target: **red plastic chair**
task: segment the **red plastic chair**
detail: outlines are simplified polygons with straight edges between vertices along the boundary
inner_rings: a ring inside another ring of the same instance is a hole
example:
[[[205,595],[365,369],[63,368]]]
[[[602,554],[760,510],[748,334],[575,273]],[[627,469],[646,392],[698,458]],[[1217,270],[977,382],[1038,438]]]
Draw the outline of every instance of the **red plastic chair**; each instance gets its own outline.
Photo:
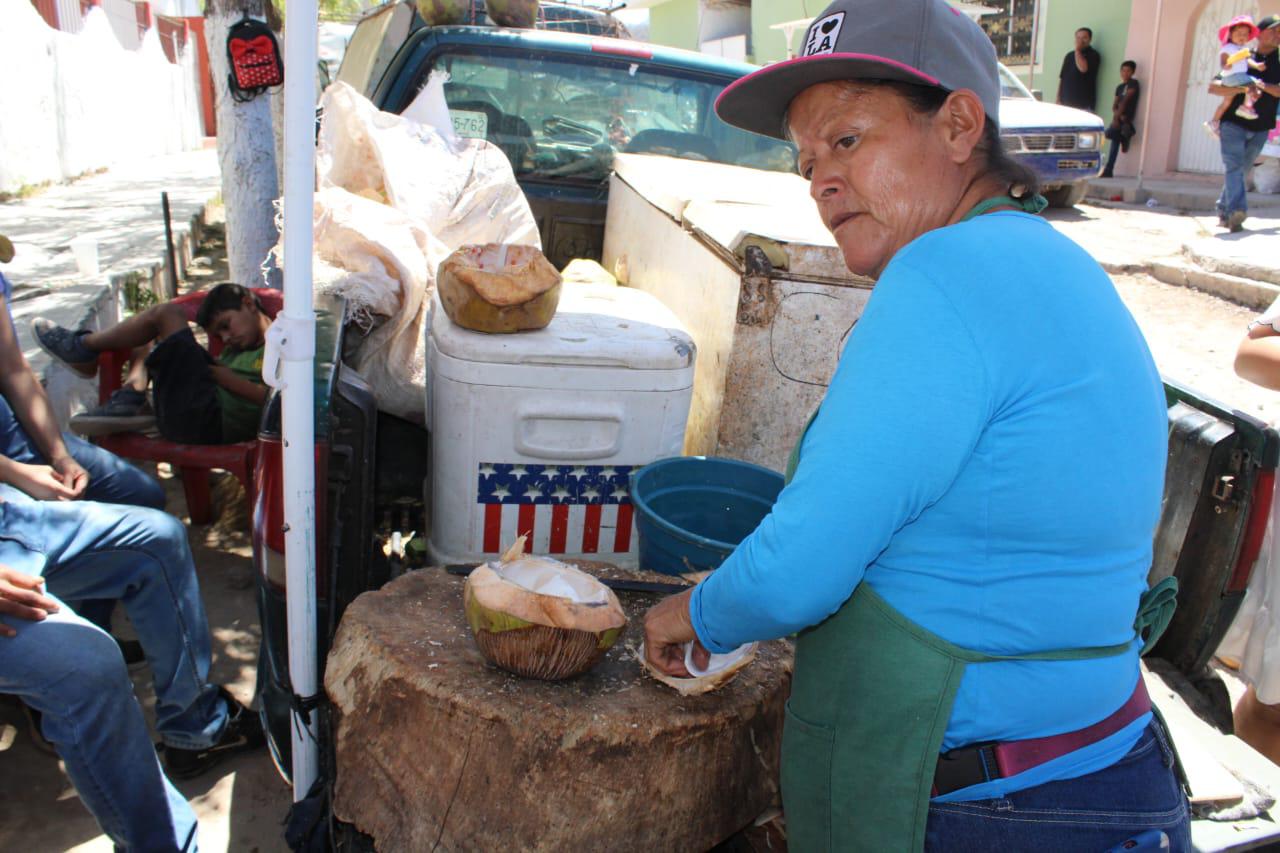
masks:
[[[132,459],[168,463],[180,470],[191,522],[203,525],[213,520],[208,473],[213,469],[224,470],[234,475],[244,487],[251,507],[254,500],[253,473],[257,450],[257,440],[221,445],[197,445],[178,443],[139,433],[117,433],[97,438],[98,445],[120,456]],[[132,353],[128,349],[100,353],[99,358],[99,401],[104,404],[113,392],[122,386],[123,371]],[[274,318],[283,307],[283,293],[269,288],[253,288],[268,316]],[[177,297],[171,302],[183,308],[189,320],[193,323],[205,292],[194,292]],[[215,358],[221,352],[222,344],[218,338],[210,338],[208,349]]]

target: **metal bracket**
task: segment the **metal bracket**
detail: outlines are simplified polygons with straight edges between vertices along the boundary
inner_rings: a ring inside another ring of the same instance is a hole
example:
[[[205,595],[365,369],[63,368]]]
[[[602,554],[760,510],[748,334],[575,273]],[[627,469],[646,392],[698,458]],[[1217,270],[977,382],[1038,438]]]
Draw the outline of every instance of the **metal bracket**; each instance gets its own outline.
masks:
[[[315,350],[314,317],[291,317],[282,311],[273,321],[265,334],[264,353],[262,372],[264,383],[277,390],[284,390],[286,385],[280,373],[280,364],[285,361],[308,361],[314,358]]]

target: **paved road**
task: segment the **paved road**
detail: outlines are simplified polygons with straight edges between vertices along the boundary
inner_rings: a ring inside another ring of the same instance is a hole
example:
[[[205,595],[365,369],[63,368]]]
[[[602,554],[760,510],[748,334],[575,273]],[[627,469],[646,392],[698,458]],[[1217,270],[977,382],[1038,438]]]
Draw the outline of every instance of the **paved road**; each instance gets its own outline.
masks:
[[[168,192],[173,226],[184,227],[220,190],[220,177],[217,156],[213,148],[195,151],[121,164],[108,171],[49,188],[27,199],[0,204],[0,231],[14,241],[17,253],[4,272],[16,285],[53,286],[69,283],[91,283],[94,279],[79,275],[69,244],[72,238],[83,235],[99,239],[102,282],[109,273],[131,270],[146,262],[165,258],[165,248],[161,193]]]
[[[1198,290],[1166,284],[1144,274],[1116,273],[1111,277],[1142,330],[1162,373],[1220,401],[1271,422],[1280,422],[1280,394],[1262,389],[1235,376],[1232,367],[1235,351],[1255,311]],[[1229,236],[1214,226],[1214,216],[1190,216],[1171,211],[1152,211],[1145,208],[1107,208],[1082,205],[1074,211],[1051,211],[1048,217],[1054,226],[1114,269],[1141,268],[1153,257],[1179,254],[1185,245],[1204,246],[1234,257],[1280,257],[1280,239],[1276,235],[1280,220],[1252,220],[1256,230]]]

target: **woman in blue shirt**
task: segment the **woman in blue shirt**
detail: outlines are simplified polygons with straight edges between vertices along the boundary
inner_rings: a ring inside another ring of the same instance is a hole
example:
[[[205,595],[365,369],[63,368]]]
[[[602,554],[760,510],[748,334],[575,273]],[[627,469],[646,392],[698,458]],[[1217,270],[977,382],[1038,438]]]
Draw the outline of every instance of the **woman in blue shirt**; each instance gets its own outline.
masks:
[[[997,124],[999,88],[994,51],[981,29],[940,0],[838,0],[811,24],[801,57],[757,71],[724,90],[716,110],[730,124],[797,143],[798,168],[852,271],[878,277],[878,284],[841,357],[826,398],[798,445],[791,476],[772,513],[715,573],[691,592],[665,600],[647,614],[645,648],[651,662],[672,675],[685,675],[682,644],[696,640],[695,656],[798,632],[796,666],[784,737],[782,783],[791,849],[1108,849],[1146,831],[1164,832],[1175,850],[1189,846],[1188,813],[1165,734],[1153,720],[1139,673],[1135,618],[1144,592],[1162,491],[1167,426],[1162,385],[1145,342],[1106,275],[1086,253],[1033,214],[1043,207],[1034,176],[1003,154]]]

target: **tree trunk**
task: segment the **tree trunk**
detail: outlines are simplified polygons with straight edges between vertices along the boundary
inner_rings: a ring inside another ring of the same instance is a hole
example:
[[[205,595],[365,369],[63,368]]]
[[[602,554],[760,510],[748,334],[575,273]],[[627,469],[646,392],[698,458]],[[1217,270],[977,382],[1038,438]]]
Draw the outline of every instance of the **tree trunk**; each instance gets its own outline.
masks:
[[[217,147],[221,171],[222,195],[226,213],[226,242],[231,280],[246,286],[280,286],[280,272],[272,265],[270,274],[265,277],[261,266],[278,239],[273,202],[280,196],[270,97],[265,92],[244,103],[234,101],[229,90],[226,41],[229,28],[242,18],[244,11],[257,18],[266,19],[269,4],[263,0],[206,0],[205,30],[215,97],[217,121]]]

